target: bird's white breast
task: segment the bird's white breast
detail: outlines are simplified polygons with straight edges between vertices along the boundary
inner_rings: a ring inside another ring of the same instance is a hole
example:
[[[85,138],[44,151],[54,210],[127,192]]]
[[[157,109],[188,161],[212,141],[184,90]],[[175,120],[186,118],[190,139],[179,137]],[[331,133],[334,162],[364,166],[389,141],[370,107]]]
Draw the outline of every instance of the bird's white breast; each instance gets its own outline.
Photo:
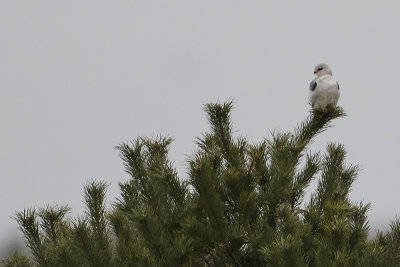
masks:
[[[336,106],[340,95],[337,82],[331,75],[324,75],[317,78],[316,81],[317,84],[315,90],[310,92],[310,101],[314,109],[315,108],[324,108],[330,104]]]

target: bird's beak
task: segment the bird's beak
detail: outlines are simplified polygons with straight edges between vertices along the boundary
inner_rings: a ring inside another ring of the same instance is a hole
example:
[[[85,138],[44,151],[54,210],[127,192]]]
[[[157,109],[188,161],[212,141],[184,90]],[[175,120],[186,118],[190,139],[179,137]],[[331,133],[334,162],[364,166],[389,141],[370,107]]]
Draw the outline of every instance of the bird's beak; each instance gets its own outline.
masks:
[[[319,71],[315,70],[314,73],[315,74]]]

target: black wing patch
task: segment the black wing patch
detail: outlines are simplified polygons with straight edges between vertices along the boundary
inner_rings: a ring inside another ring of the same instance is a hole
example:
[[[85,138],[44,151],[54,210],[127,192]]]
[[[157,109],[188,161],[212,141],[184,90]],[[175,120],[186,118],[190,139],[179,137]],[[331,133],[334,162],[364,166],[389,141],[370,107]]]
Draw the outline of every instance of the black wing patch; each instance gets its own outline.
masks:
[[[337,85],[338,91],[340,89],[339,84],[337,81]]]
[[[310,84],[310,91],[314,91],[317,85],[316,81],[314,79]]]

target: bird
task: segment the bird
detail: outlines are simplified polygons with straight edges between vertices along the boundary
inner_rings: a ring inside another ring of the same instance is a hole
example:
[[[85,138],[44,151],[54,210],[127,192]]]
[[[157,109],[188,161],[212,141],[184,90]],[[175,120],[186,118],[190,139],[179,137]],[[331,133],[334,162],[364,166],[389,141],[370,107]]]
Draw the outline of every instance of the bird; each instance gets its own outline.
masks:
[[[309,100],[313,110],[318,109],[326,110],[327,107],[330,106],[336,107],[338,101],[340,96],[339,89],[339,84],[336,79],[332,77],[332,71],[330,67],[326,64],[322,63],[315,66],[314,71],[316,78],[313,79],[310,84],[310,89]]]

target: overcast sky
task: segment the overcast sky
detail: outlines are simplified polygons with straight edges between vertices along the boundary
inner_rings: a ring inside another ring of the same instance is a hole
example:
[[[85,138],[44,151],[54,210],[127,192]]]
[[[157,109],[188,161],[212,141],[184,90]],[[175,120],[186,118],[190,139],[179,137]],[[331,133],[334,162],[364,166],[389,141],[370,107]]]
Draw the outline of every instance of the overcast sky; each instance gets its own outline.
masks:
[[[170,135],[175,138],[170,155],[182,178],[186,177],[186,156],[195,148],[194,139],[209,128],[202,108],[205,103],[235,99],[233,120],[236,131],[253,142],[259,141],[275,129],[291,130],[308,115],[308,86],[313,77],[313,67],[320,62],[328,63],[340,84],[341,96],[339,103],[348,113],[348,117],[335,121],[333,128],[318,137],[311,147],[313,151],[324,150],[327,143],[331,141],[343,143],[348,152],[347,163],[358,164],[363,168],[351,192],[351,200],[373,203],[369,214],[371,229],[385,229],[400,211],[398,190],[400,184],[398,168],[400,146],[398,121],[400,90],[398,83],[400,48],[399,25],[400,1],[290,1],[197,1],[0,1],[0,8],[0,227],[0,257],[4,256],[9,246],[21,237],[15,221],[10,217],[25,208],[67,203],[72,209],[71,217],[83,213],[83,187],[89,179],[100,179],[109,182],[108,204],[118,197],[118,182],[128,179],[114,146],[140,136]]]

